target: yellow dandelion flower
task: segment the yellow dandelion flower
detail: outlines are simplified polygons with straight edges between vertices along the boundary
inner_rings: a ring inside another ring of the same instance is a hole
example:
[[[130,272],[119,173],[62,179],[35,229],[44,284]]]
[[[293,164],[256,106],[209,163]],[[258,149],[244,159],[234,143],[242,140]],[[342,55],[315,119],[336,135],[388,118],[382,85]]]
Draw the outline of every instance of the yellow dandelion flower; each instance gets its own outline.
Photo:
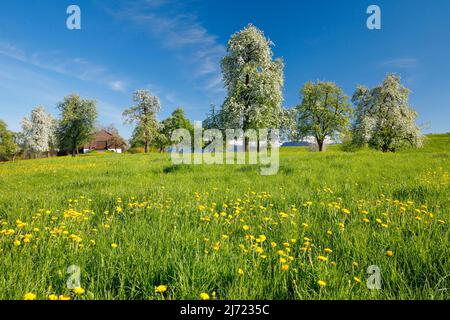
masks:
[[[321,287],[325,287],[327,284],[325,281],[321,280],[320,280],[316,283]]]
[[[200,295],[200,299],[203,300],[209,300],[210,298],[210,296],[206,293],[201,293]]]
[[[79,296],[84,294],[85,293],[85,289],[84,289],[80,287],[77,287],[73,289],[74,294],[79,295]]]
[[[47,298],[49,299],[47,300],[58,300],[58,296],[54,294],[50,294]]]
[[[245,275],[244,274],[244,270],[240,268],[238,270],[238,274],[241,276]]]
[[[247,225],[244,225],[243,228],[244,231],[247,231],[251,228]]]
[[[324,256],[318,256],[318,260],[320,261],[324,261],[324,262],[328,261],[328,258]]]
[[[333,250],[329,248],[325,248],[324,251],[326,253],[332,253],[333,251]]]
[[[163,293],[167,291],[167,286],[163,285],[160,285],[155,288],[155,292],[163,294],[161,293]]]
[[[356,277],[352,278],[354,279],[354,281],[360,284],[362,282],[360,278]]]
[[[36,298],[36,294],[32,293],[33,292],[29,292],[25,294],[23,298],[25,300],[35,300]]]
[[[113,244],[112,242],[111,247],[114,249],[118,247],[118,244],[114,243]]]
[[[284,263],[281,267],[281,270],[284,271],[288,271],[289,269],[289,265],[285,264]]]
[[[63,301],[71,300],[71,297],[68,295],[61,295],[57,298],[60,300],[65,300]]]
[[[392,250],[388,250],[386,253],[387,256],[389,257],[393,257],[394,256],[394,252]]]

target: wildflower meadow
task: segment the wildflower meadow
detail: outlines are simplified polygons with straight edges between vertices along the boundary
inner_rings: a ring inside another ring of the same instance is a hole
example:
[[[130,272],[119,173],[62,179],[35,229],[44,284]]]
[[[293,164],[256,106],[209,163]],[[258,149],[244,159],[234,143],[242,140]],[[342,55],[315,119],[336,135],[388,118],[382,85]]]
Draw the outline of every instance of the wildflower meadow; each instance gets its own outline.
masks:
[[[309,152],[306,147],[281,148],[280,153],[280,169],[277,175],[261,176],[257,165],[173,165],[168,154],[133,154],[95,153],[82,156],[27,160],[0,164],[0,299],[90,300],[101,299],[384,299],[449,299],[450,275],[449,243],[450,183],[450,134],[425,136],[424,148],[388,153],[366,149],[345,153],[340,145],[331,146],[326,153]],[[67,286],[72,280],[76,286]]]

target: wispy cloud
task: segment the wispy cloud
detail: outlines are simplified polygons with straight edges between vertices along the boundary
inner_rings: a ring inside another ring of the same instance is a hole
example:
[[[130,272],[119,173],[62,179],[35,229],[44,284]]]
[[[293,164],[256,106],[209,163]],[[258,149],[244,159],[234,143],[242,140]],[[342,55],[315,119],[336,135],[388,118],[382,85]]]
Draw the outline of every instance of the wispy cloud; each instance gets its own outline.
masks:
[[[0,54],[7,57],[39,68],[75,78],[84,81],[94,82],[108,86],[111,90],[118,91],[125,91],[127,86],[126,81],[118,79],[104,67],[81,58],[67,58],[59,52],[36,52],[28,53],[24,50],[14,45],[9,42],[0,40]]]
[[[387,60],[382,62],[381,65],[387,67],[393,67],[399,69],[408,69],[415,68],[418,66],[419,60],[415,58],[395,58],[397,59],[393,59]]]
[[[223,86],[220,76],[220,60],[224,55],[226,51],[225,47],[217,41],[217,37],[209,33],[207,29],[203,26],[196,15],[177,8],[169,0],[138,0],[130,4],[128,2],[126,7],[121,8],[120,12],[116,11],[110,13],[114,16],[119,19],[128,21],[141,28],[160,43],[163,48],[173,51],[185,63],[189,65],[189,73],[188,77],[193,81],[198,88],[207,91],[219,92],[223,91]]]

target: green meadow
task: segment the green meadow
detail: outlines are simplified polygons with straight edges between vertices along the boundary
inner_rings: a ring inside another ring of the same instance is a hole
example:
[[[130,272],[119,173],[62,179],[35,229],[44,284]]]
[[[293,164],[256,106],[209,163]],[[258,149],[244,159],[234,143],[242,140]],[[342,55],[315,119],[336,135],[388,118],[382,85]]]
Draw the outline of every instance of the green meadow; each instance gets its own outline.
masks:
[[[0,164],[0,299],[23,299],[28,292],[40,299],[196,299],[204,298],[217,299],[449,299],[450,277],[449,241],[450,195],[450,135],[428,135],[423,149],[389,153],[367,150],[346,153],[338,146],[332,146],[324,153],[312,152],[303,147],[282,148],[280,152],[280,168],[277,175],[261,177],[258,165],[173,165],[169,154],[104,154],[19,161]],[[71,264],[79,267],[81,292],[77,294],[65,285],[72,275],[66,271]],[[368,266],[379,267],[380,289],[368,289],[366,282],[373,280],[367,273]]]

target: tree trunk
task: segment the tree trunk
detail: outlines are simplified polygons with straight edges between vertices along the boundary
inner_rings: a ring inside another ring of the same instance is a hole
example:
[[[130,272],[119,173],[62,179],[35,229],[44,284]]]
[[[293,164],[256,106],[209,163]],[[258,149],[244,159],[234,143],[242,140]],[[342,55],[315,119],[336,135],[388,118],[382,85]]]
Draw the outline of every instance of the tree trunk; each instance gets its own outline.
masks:
[[[323,150],[323,140],[318,140],[317,142],[318,144],[319,152],[322,152]]]
[[[72,148],[72,157],[75,157],[75,148]]]
[[[246,148],[244,148],[246,153],[250,152],[249,151],[249,137],[245,137],[244,140],[244,147]]]
[[[145,143],[145,147],[144,150],[145,148],[145,153],[148,153],[148,147],[149,149],[148,142],[147,140]]]

